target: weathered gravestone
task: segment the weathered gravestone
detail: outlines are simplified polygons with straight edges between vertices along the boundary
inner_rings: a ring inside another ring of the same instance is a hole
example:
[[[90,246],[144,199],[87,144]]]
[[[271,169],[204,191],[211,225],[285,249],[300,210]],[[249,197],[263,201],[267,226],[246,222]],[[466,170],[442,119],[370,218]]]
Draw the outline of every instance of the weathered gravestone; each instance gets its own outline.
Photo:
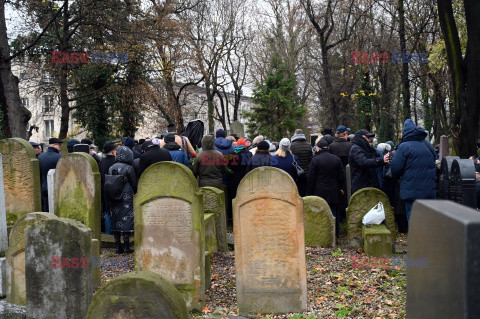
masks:
[[[47,174],[47,178],[48,196],[48,202],[49,212],[53,214],[54,214],[54,206],[55,200],[54,202],[55,190],[55,183],[54,179],[55,173],[55,169],[50,169]]]
[[[26,317],[26,307],[8,303],[3,300],[0,300],[0,318],[5,319],[25,319]]]
[[[361,245],[362,241],[362,220],[364,215],[380,202],[382,202],[385,213],[385,220],[383,222],[391,233],[392,242],[394,242],[397,234],[393,207],[392,207],[386,194],[377,188],[363,188],[354,193],[351,198],[347,210],[347,237],[350,247],[357,247]]]
[[[443,135],[440,138],[439,155],[439,159],[441,162],[443,158],[447,156],[448,152],[448,140],[447,136]]]
[[[0,141],[0,151],[2,158],[4,181],[5,201],[7,221],[9,226],[13,225],[17,219],[26,214],[37,211],[41,211],[41,197],[40,180],[39,163],[35,155],[33,147],[25,140],[18,138],[9,138]]]
[[[7,265],[6,270],[6,286],[7,302],[23,306],[27,305],[26,304],[25,264],[25,232],[26,228],[42,220],[53,218],[57,217],[49,213],[32,213],[22,216],[14,225],[10,233],[9,240],[9,246],[6,252],[6,261]]]
[[[347,202],[349,202],[352,194],[351,193],[352,189],[351,176],[351,171],[350,166],[348,163],[346,166],[346,175],[347,193]]]
[[[235,133],[240,137],[245,137],[245,133],[244,124],[243,124],[238,121],[234,121],[234,122],[230,124],[230,131],[231,133]]]
[[[93,293],[91,261],[92,247],[92,230],[76,220],[65,218],[54,218],[44,220],[34,224],[26,229],[25,234],[26,289],[27,303],[27,318],[85,318]]]
[[[473,163],[470,159],[455,159],[452,164],[451,171],[451,177],[453,180],[453,185],[450,189],[451,194],[450,198],[455,201],[468,207],[477,208],[477,199],[475,187],[476,179],[476,174],[475,167]]]
[[[308,196],[303,198],[304,208],[305,234],[305,246],[324,247],[335,247],[335,218],[332,213],[328,204],[323,198],[315,196]]]
[[[451,187],[454,187],[454,180],[451,175],[451,168],[454,160],[461,159],[457,156],[447,156],[442,159],[441,163],[439,179],[439,198],[444,199],[450,199],[451,192],[450,191]]]
[[[450,201],[430,200],[419,200],[414,203],[410,221],[408,241],[407,276],[407,318],[478,318],[480,311],[480,240],[480,216],[477,211]]]
[[[298,194],[297,187],[290,175],[279,169],[271,167],[260,167],[248,173],[241,181],[237,192],[237,196],[233,201],[236,277],[237,300],[240,313],[278,313],[301,312],[305,311],[307,307],[307,297],[304,228],[303,215],[303,200]]]
[[[174,162],[161,162],[150,166],[141,176],[134,200],[135,224],[135,266],[137,270],[149,270],[159,274],[171,283],[175,285],[185,299],[188,308],[201,310],[203,306],[205,297],[204,247],[205,243],[203,203],[202,193],[197,187],[197,182],[191,171],[184,165]]]
[[[203,197],[204,210],[205,214],[212,213],[215,215],[215,222],[216,234],[218,246],[219,251],[225,252],[228,251],[227,236],[226,214],[225,197],[225,193],[221,190],[214,187],[202,187]]]
[[[89,154],[81,153],[71,153],[61,157],[57,164],[54,178],[55,182],[55,194],[54,198],[55,202],[54,209],[56,215],[60,217],[71,218],[81,222],[90,228],[93,234],[93,238],[101,240],[101,188],[100,175],[96,161]]]
[[[183,319],[188,318],[187,308],[185,302],[177,289],[160,275],[149,271],[141,271],[126,274],[115,278],[97,292],[94,296],[88,310],[87,319],[120,318],[133,318],[152,319],[156,318],[169,319]]]

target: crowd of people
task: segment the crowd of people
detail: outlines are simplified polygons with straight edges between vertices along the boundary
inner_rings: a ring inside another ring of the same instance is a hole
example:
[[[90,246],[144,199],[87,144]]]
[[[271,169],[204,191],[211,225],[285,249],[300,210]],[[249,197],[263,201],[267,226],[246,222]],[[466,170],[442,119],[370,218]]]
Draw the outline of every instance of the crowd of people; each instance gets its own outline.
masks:
[[[351,194],[363,188],[372,187],[382,189],[393,202],[401,202],[406,216],[409,221],[413,200],[436,198],[436,181],[437,169],[435,162],[438,156],[433,146],[426,140],[427,134],[425,130],[414,125],[413,121],[406,119],[400,142],[396,147],[392,141],[376,144],[375,134],[362,129],[353,134],[350,128],[342,125],[334,129],[324,129],[314,143],[308,140],[302,129],[297,129],[291,138],[286,137],[277,142],[260,135],[252,139],[233,135],[228,136],[221,128],[213,134],[203,136],[200,145],[192,145],[188,138],[177,133],[174,125],[169,125],[166,133],[154,138],[147,138],[136,141],[128,136],[122,140],[104,143],[101,156],[96,154],[90,140],[79,141],[74,139],[68,141],[68,152],[73,152],[77,144],[91,145],[85,149],[98,163],[101,176],[102,194],[102,231],[114,235],[118,253],[130,253],[129,239],[133,231],[133,199],[140,177],[150,165],[164,161],[174,161],[192,169],[200,187],[211,186],[224,190],[227,196],[227,217],[229,224],[233,224],[231,204],[241,180],[249,171],[262,166],[276,167],[288,173],[296,183],[300,196],[314,195],[324,198],[336,219],[337,236],[340,221],[344,220],[347,204],[347,186],[346,165],[350,164]],[[48,211],[47,175],[50,169],[54,169],[61,156],[62,140],[51,138],[46,152],[37,152],[41,171],[42,206],[44,211]]]

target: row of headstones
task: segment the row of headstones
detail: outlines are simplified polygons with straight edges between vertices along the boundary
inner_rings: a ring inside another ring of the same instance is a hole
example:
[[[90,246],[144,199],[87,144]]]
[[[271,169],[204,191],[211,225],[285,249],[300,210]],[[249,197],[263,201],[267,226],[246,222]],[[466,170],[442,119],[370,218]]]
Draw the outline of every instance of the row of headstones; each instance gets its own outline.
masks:
[[[473,208],[477,208],[477,201],[475,188],[476,178],[476,172],[474,163],[469,159],[461,159],[457,156],[447,156],[442,158],[439,179],[439,198],[444,199],[451,200]]]

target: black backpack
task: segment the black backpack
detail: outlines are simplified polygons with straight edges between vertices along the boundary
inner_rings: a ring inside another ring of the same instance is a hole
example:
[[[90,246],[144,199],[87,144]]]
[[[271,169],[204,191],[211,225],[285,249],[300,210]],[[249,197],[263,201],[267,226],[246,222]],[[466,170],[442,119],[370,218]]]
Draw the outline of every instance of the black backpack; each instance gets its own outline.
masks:
[[[117,171],[113,170],[111,175],[109,174],[105,175],[105,180],[104,189],[106,198],[111,201],[119,201],[123,200],[124,190],[124,185],[125,187],[123,175],[118,175]]]

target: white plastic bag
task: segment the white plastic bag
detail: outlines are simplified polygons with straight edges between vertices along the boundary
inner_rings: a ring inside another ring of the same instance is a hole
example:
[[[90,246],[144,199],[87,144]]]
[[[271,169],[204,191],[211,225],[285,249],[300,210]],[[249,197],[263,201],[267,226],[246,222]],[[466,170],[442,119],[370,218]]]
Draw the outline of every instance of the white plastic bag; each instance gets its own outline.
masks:
[[[371,225],[375,224],[377,225],[382,223],[385,218],[385,214],[383,204],[384,203],[380,202],[374,207],[363,217],[362,221],[364,225]]]

